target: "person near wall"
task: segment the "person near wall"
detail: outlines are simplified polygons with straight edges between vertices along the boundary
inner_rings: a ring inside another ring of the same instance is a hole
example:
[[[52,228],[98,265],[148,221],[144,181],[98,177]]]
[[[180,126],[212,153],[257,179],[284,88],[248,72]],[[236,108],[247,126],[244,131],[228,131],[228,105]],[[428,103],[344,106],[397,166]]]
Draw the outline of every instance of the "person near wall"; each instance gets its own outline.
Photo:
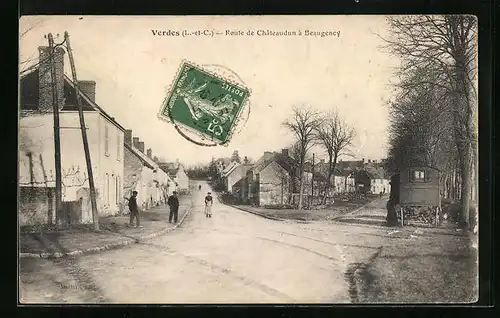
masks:
[[[137,202],[137,196],[138,192],[137,191],[133,191],[131,196],[128,200],[128,205],[130,212],[130,220],[129,225],[133,227],[134,222],[134,218],[136,221],[136,226],[141,228],[140,223],[140,219],[138,207]]]
[[[173,194],[168,198],[167,204],[169,205],[170,209],[169,219],[169,223],[172,223],[172,218],[174,221],[174,223],[177,223],[178,219],[179,199],[178,201],[177,192],[173,190]]]
[[[211,192],[208,192],[204,202],[205,202],[205,214],[207,218],[211,218],[212,217],[212,213],[213,197],[211,196]]]

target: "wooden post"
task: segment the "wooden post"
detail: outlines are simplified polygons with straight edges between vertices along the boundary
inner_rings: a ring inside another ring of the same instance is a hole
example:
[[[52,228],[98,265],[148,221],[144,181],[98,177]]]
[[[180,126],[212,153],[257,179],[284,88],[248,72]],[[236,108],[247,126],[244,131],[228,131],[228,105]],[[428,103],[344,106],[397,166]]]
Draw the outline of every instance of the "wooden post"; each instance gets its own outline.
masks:
[[[93,221],[95,230],[99,230],[99,219],[97,207],[96,196],[91,160],[87,136],[85,120],[83,112],[83,106],[81,102],[77,76],[72,51],[71,49],[69,35],[67,31],[65,33],[65,40],[68,52],[71,68],[74,86],[75,86],[76,102],[78,109],[84,150],[87,168],[88,178],[90,191],[90,195],[92,210]]]
[[[61,164],[60,130],[59,115],[59,106],[58,102],[59,98],[57,90],[57,82],[55,61],[54,57],[55,51],[53,35],[50,32],[48,35],[50,63],[52,96],[53,113],[54,123],[53,130],[54,128],[54,139],[55,161],[55,199],[56,203],[55,207],[56,223],[60,220],[62,211],[62,187]]]
[[[404,227],[404,211],[403,207],[400,207],[400,212],[401,222],[401,226]]]
[[[439,207],[436,207],[435,218],[436,216],[435,224],[436,229],[438,227],[439,217]]]

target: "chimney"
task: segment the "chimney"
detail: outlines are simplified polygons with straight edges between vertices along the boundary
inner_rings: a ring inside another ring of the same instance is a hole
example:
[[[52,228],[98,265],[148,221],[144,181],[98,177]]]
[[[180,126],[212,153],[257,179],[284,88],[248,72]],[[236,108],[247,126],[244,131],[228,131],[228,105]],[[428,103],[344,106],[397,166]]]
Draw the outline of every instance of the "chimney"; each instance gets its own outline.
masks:
[[[132,130],[125,130],[124,135],[124,143],[129,144],[127,145],[132,145]]]
[[[79,82],[78,80],[79,89],[93,102],[95,102],[96,84],[96,82],[91,80],[80,80]]]
[[[53,112],[52,99],[52,89],[51,66],[50,50],[49,47],[41,46],[39,48],[39,110],[43,112]],[[57,47],[55,50],[53,58],[55,66],[55,79],[58,101],[59,110],[63,108],[64,104],[64,56],[65,52],[63,48]]]
[[[289,150],[285,148],[283,149],[282,150],[282,155],[286,156],[287,158],[289,155]]]
[[[152,159],[152,149],[150,148],[148,149],[147,150],[147,157],[151,159]]]
[[[139,137],[133,137],[133,146],[138,149],[139,149]]]
[[[153,160],[157,163],[159,162],[159,160],[157,156],[154,156]]]
[[[140,151],[143,153],[144,153],[145,147],[145,146],[144,142],[140,141],[138,143],[138,147],[137,147],[139,150]]]

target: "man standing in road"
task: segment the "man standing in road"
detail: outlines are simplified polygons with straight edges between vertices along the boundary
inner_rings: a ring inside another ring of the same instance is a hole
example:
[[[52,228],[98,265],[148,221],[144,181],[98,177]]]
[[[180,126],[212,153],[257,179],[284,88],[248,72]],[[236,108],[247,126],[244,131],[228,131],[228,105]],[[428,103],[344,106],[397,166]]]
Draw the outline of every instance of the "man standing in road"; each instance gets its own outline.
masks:
[[[137,191],[133,191],[131,196],[128,200],[128,205],[130,212],[130,220],[129,225],[133,227],[134,219],[135,218],[136,220],[136,226],[141,228],[140,223],[140,218],[137,203]]]
[[[169,219],[169,223],[172,223],[172,218],[174,219],[174,223],[177,223],[178,219],[178,214],[179,202],[176,191],[174,191],[172,195],[168,198],[167,204],[169,205],[170,209]]]
[[[212,216],[212,211],[213,199],[211,195],[211,192],[208,192],[206,197],[205,198],[205,214],[207,218],[211,218]]]

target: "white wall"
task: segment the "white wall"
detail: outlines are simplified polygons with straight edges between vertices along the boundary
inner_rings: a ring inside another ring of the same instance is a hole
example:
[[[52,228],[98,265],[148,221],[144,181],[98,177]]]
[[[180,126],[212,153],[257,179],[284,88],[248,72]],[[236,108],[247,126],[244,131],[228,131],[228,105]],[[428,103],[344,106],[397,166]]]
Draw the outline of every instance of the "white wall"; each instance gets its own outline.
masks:
[[[283,204],[287,202],[289,192],[288,185],[288,176],[287,171],[275,162],[271,162],[269,165],[260,171],[259,186],[260,193],[259,194],[260,205],[268,205]]]
[[[123,132],[116,127],[96,112],[85,112],[86,127],[95,185],[98,192],[98,210],[101,215],[113,214],[118,212],[118,207],[116,196],[121,194],[123,186]],[[55,168],[53,126],[53,114],[44,114],[25,117],[20,119],[19,172],[19,182],[20,186],[55,187]],[[60,112],[60,125],[61,157],[63,192],[63,201],[74,201],[83,196],[82,188],[89,188],[87,171],[79,120],[78,112],[65,112]],[[109,130],[109,156],[104,155],[104,122],[108,122]],[[85,202],[82,217],[82,222],[91,222],[91,216],[90,203]],[[122,145],[121,158],[117,158],[117,135],[121,136]],[[30,169],[28,153],[32,153],[33,171],[33,184],[30,183]],[[44,183],[45,178],[48,182]]]
[[[53,114],[44,114],[25,117],[20,119],[19,138],[20,138],[19,149],[19,181],[20,185],[55,187],[55,168],[53,126]],[[86,174],[86,166],[80,129],[78,115],[74,113],[60,112],[60,121],[61,163],[62,167],[63,181],[66,187],[82,184],[88,188],[88,182],[85,182],[84,173]],[[87,119],[86,124],[88,128],[87,133],[91,150],[91,159],[95,170],[98,163],[96,154],[92,147],[97,142],[93,136],[96,130],[96,113],[86,113],[85,118]],[[34,183],[30,184],[30,174],[28,153],[32,153],[33,163],[33,173]],[[44,182],[44,172],[48,181],[47,186]],[[71,200],[69,192],[67,194]]]
[[[343,176],[332,176],[332,182],[335,187],[335,193],[338,194],[351,192],[355,190],[355,179],[353,178],[347,178]]]
[[[122,130],[117,127],[103,116],[98,117],[99,137],[98,147],[99,157],[99,172],[96,177],[96,187],[99,191],[99,209],[101,214],[106,215],[113,215],[119,212],[119,205],[122,201],[123,195],[124,166],[123,151],[124,134]],[[108,150],[106,153],[105,132],[108,126]],[[120,153],[117,152],[120,147]]]
[[[183,167],[180,167],[178,170],[175,181],[178,183],[178,188],[181,190],[188,189],[189,187],[189,179],[186,173],[185,172]]]
[[[379,192],[384,192],[384,188],[385,188],[385,192],[386,194],[390,193],[390,180],[384,179],[372,179],[371,182],[371,189],[372,193],[377,194],[381,193]]]

